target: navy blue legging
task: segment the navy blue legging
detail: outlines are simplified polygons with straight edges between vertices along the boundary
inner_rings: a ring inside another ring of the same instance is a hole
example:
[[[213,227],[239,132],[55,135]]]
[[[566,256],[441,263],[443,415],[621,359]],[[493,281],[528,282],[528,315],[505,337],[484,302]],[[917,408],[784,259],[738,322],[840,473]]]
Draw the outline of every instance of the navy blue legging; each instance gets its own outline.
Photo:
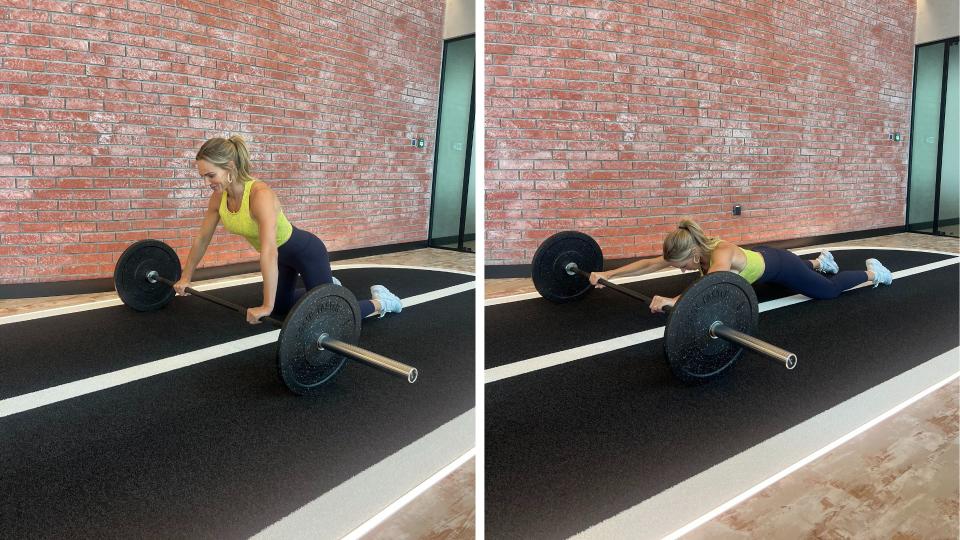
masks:
[[[316,235],[293,227],[291,237],[278,248],[278,271],[279,271],[274,309],[271,315],[275,317],[284,316],[294,306],[296,302],[306,291],[296,291],[298,273],[301,276],[308,291],[321,284],[332,283],[333,279],[328,253],[324,244]],[[359,304],[362,318],[367,317],[376,310],[371,300],[360,300]]]
[[[763,255],[765,269],[762,276],[758,279],[757,283],[773,283],[781,285],[814,299],[827,299],[837,297],[844,291],[868,280],[866,271],[841,271],[836,274],[828,276],[815,271],[810,261],[806,261],[790,251],[771,247],[761,246],[753,250]]]

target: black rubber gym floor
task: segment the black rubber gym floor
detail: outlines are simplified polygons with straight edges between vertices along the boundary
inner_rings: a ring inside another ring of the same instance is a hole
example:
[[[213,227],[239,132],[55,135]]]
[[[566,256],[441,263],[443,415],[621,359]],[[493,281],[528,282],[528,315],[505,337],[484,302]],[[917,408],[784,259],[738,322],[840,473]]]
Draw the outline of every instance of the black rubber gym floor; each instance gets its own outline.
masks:
[[[86,537],[244,538],[254,534],[474,406],[474,290],[415,305],[379,320],[364,320],[360,345],[418,367],[420,378],[416,384],[349,361],[321,397],[307,398],[291,395],[278,379],[274,343],[0,419],[0,537]],[[269,325],[251,327],[236,313],[196,298],[178,298],[160,312],[137,313],[120,306],[0,326],[0,399],[275,330]],[[369,298],[368,284],[384,283],[402,298],[472,281],[474,276],[418,270],[370,268],[334,272],[360,298]],[[245,305],[259,305],[260,283],[211,291],[217,295]]]
[[[889,287],[856,289],[833,300],[809,301],[761,313],[758,336],[798,354],[799,365],[793,372],[750,351],[722,378],[702,386],[686,386],[672,378],[658,340],[490,383],[485,387],[486,531],[487,538],[556,538],[574,535],[870,388],[958,346],[958,268],[957,264],[898,279]],[[611,291],[595,291],[578,303],[555,305],[541,298],[486,307],[486,355],[488,368],[664,325],[665,317],[650,314],[646,305]],[[892,272],[950,258],[943,255],[875,249],[833,252],[841,268],[861,268],[866,257],[877,256]],[[639,282],[627,285],[650,294],[677,294],[695,274]],[[791,295],[786,291],[760,287],[760,302]]]

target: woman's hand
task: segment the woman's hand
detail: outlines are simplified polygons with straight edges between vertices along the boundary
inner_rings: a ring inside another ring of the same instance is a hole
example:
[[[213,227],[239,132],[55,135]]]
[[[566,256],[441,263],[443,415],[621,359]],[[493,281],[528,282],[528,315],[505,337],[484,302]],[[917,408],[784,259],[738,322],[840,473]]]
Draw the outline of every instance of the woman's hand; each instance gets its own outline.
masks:
[[[599,279],[603,279],[609,281],[612,279],[611,272],[591,272],[589,279],[590,283],[597,288],[602,288],[605,286],[599,283]]]
[[[181,296],[185,296],[189,294],[184,290],[190,286],[191,280],[186,278],[182,278],[173,285],[176,295]]]
[[[653,313],[662,313],[665,306],[672,306],[679,300],[680,296],[679,295],[672,298],[668,298],[660,296],[654,296],[651,301],[650,306],[650,311]]]
[[[273,309],[272,307],[260,305],[262,306],[252,307],[247,309],[246,316],[247,322],[251,324],[260,324],[262,318],[268,316],[272,313]]]

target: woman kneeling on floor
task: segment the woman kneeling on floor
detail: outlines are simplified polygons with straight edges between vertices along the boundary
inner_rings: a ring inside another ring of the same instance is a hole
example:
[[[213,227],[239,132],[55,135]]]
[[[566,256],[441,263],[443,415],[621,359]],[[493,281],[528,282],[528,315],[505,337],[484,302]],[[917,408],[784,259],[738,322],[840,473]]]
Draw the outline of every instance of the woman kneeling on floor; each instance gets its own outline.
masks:
[[[614,276],[640,275],[672,267],[684,270],[698,270],[703,274],[721,271],[736,272],[751,283],[774,283],[815,299],[835,298],[848,289],[869,281],[876,285],[890,285],[893,278],[891,272],[875,259],[866,259],[866,271],[840,271],[830,251],[822,251],[817,259],[808,261],[787,250],[763,246],[748,250],[729,242],[707,236],[697,223],[688,219],[682,221],[677,229],[668,234],[663,243],[663,256],[640,260],[610,271],[591,273],[590,282],[599,288],[598,279],[611,280]],[[673,306],[681,296],[670,298],[654,296],[650,305],[651,312],[661,312],[665,306]]]
[[[178,295],[184,295],[195,269],[201,260],[220,220],[229,232],[243,236],[260,254],[260,266],[263,279],[263,304],[247,310],[246,318],[249,323],[256,324],[265,316],[283,317],[299,299],[296,293],[297,276],[301,276],[308,291],[321,284],[335,282],[326,247],[317,236],[292,226],[287,219],[275,194],[266,184],[250,175],[250,155],[243,139],[235,135],[228,139],[214,138],[205,142],[196,155],[196,163],[200,176],[212,190],[200,232],[194,240],[180,279],[174,286]],[[359,301],[362,317],[402,311],[401,300],[380,284],[370,287],[373,299]]]

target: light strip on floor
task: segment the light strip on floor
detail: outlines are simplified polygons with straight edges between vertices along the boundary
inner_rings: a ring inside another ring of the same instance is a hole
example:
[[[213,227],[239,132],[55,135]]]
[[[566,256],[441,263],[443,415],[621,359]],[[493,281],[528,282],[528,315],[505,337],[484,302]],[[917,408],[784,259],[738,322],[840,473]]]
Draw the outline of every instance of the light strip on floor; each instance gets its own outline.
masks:
[[[341,265],[335,264],[331,266],[332,270],[360,269],[365,268],[407,269],[412,270],[420,270],[441,272],[475,276],[475,273],[469,271],[445,268],[425,266],[416,266],[397,264],[343,264]]]
[[[475,289],[476,285],[475,281],[469,282],[422,294],[409,297],[402,300],[402,304],[404,308],[411,307],[423,303]]]
[[[253,536],[254,540],[287,540],[327,538],[341,538],[354,532],[371,522],[370,516],[378,516],[400,499],[423,484],[425,476],[434,477],[433,471],[441,471],[474,449],[476,424],[475,409],[470,409],[319,496]]]
[[[250,349],[273,343],[278,339],[280,331],[276,330],[138,365],[108,373],[5,399],[0,400],[0,418],[20,413],[44,406],[158,375]],[[456,294],[473,288],[474,282],[458,286],[450,287],[401,300],[405,307],[409,307]],[[463,289],[467,285],[471,286]]]
[[[0,325],[8,324],[73,313],[75,313],[114,306],[123,305],[119,298],[113,298],[109,299],[87,302],[80,304],[46,309],[0,317]]]
[[[666,536],[664,540],[674,540],[679,538],[718,516],[789,475],[833,450],[916,402],[960,377],[960,372],[956,372],[895,406],[873,419],[807,456],[792,465],[773,475],[692,522],[680,528]]]
[[[578,360],[621,349],[662,338],[664,334],[664,326],[591,344],[540,356],[484,370],[484,380],[485,384]]]
[[[578,540],[602,539],[624,536],[627,531],[643,531],[643,534],[628,534],[637,538],[675,538],[690,531],[828,452],[913,403],[960,377],[960,349],[955,348],[862,392],[652,496],[590,527],[574,537]]]
[[[344,537],[344,540],[357,540],[381,524],[394,514],[440,481],[448,476],[476,455],[476,448],[472,449],[442,469],[384,509],[362,525]]]
[[[902,251],[927,253],[952,256],[956,257],[956,253],[922,249],[905,248],[874,246],[826,246],[824,247],[817,247],[789,250],[798,255],[802,255],[824,251],[873,250]],[[615,278],[611,281],[616,284],[625,284],[681,274],[680,269],[669,269],[650,274]],[[541,296],[536,292],[529,292],[487,299],[484,304],[486,307],[502,304],[538,298]]]
[[[535,357],[484,370],[484,380],[485,384],[567,363],[662,338],[665,326],[653,329]],[[892,275],[897,279],[953,265],[960,263],[960,256],[895,272]],[[803,295],[795,295],[761,303],[759,307],[760,313],[808,301],[812,299]],[[853,288],[873,286],[869,282]]]
[[[9,398],[0,400],[0,418],[125,384],[190,366],[239,352],[273,343],[278,339],[279,330],[277,330],[213,346],[123,369]]]

